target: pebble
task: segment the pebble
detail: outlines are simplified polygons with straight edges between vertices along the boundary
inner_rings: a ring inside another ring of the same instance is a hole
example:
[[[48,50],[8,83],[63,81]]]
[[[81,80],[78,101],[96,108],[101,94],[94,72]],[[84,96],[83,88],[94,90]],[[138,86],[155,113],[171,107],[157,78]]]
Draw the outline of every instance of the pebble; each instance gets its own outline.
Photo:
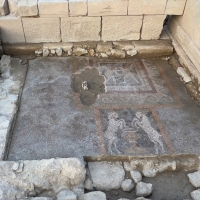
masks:
[[[137,183],[141,181],[142,180],[142,176],[140,172],[136,170],[132,170],[131,169],[130,174],[135,183]]]
[[[127,179],[125,180],[124,180],[121,186],[122,190],[127,192],[131,191],[134,187],[134,185],[131,179]]]
[[[137,182],[136,189],[136,195],[138,196],[145,197],[149,196],[152,192],[153,191],[153,187],[151,183],[149,183],[139,182],[138,184]]]
[[[57,56],[59,56],[59,58],[62,54],[62,48],[57,48],[56,51]]]
[[[43,57],[48,57],[49,54],[49,50],[47,49],[43,49]]]

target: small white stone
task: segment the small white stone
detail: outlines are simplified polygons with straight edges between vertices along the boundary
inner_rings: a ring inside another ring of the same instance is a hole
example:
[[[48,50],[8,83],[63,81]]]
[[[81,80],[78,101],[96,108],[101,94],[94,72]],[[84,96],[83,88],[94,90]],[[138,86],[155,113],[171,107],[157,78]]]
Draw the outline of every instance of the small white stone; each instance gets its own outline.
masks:
[[[189,76],[183,67],[178,67],[177,69],[177,73],[182,77],[185,83],[187,83],[192,81],[191,77]]]
[[[137,183],[141,181],[142,180],[142,176],[140,172],[136,170],[132,170],[131,169],[130,174],[135,183]]]
[[[108,58],[108,55],[105,53],[100,53],[101,57],[104,58]]]
[[[18,162],[14,162],[13,166],[12,167],[12,171],[16,171],[19,167],[19,163]]]
[[[139,182],[138,184],[137,182],[136,189],[136,195],[138,196],[145,197],[149,196],[152,192],[153,188],[151,183],[149,183]]]
[[[50,49],[51,54],[55,54],[56,52],[56,51],[52,49],[51,51]]]
[[[136,199],[134,200],[151,200],[143,197],[139,197]]]
[[[63,190],[59,192],[56,197],[57,197],[57,200],[77,200],[77,195],[73,192],[69,190]]]
[[[70,57],[72,54],[72,50],[68,50],[67,53]]]
[[[56,51],[57,56],[59,56],[59,58],[62,54],[62,48],[57,48]]]
[[[24,167],[24,163],[22,162],[20,162],[18,169],[17,168],[16,172],[21,173],[22,172]]]
[[[130,55],[131,57],[135,55],[137,55],[137,50],[133,49],[132,50],[128,50],[127,53],[127,55]]]
[[[79,200],[106,200],[106,196],[105,193],[98,191],[94,191],[96,192],[92,192],[84,194],[79,197]]]
[[[200,189],[198,190],[194,190],[196,191],[191,192],[191,196],[193,200],[200,200]]]
[[[90,56],[94,57],[95,56],[95,52],[94,49],[91,49],[89,50]]]
[[[43,57],[48,57],[49,54],[49,50],[47,49],[43,49]]]
[[[125,162],[123,163],[124,165],[124,169],[127,171],[131,171],[131,167],[129,162]]]
[[[131,179],[128,179],[124,180],[121,186],[122,190],[125,191],[129,192],[130,191],[134,188],[134,185]]]
[[[199,171],[197,172],[196,172],[188,174],[189,180],[192,185],[197,188],[199,188],[200,186],[200,171]]]
[[[92,179],[87,178],[89,179],[86,179],[85,184],[85,188],[88,190],[93,190],[93,184],[91,180]]]
[[[86,49],[79,47],[75,48],[74,47],[73,51],[75,55],[79,56],[87,54],[88,52]]]

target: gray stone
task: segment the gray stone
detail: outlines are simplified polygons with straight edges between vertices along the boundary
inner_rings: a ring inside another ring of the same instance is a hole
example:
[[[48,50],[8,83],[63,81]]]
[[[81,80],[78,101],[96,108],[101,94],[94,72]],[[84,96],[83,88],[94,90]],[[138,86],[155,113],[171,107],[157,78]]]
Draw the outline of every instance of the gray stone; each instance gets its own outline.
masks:
[[[85,49],[80,47],[75,48],[73,49],[73,53],[78,56],[84,55],[88,53],[89,52]]]
[[[142,176],[140,172],[136,170],[132,170],[131,169],[130,174],[135,183],[137,183],[141,181],[142,180]]]
[[[62,54],[62,48],[57,48],[56,51],[57,56],[61,56]]]
[[[200,200],[200,189],[198,190],[194,190],[196,191],[191,192],[191,196],[193,200]]]
[[[88,164],[91,175],[91,178],[93,182],[93,186],[98,190],[104,190],[108,191],[112,189],[119,189],[124,179],[125,173],[121,162],[89,162]]]
[[[143,197],[140,197],[135,199],[136,200],[151,200]]]
[[[93,184],[90,178],[88,178],[87,180],[86,178],[85,184],[85,188],[88,190],[93,190]]]
[[[124,51],[122,50],[112,49],[111,52],[112,56],[118,58],[125,58],[125,54],[126,55]]]
[[[127,171],[131,171],[131,167],[129,162],[124,162],[123,165],[124,165],[124,169]]]
[[[53,198],[49,197],[35,197],[33,198],[29,199],[31,200],[53,200]],[[25,199],[24,198],[24,200],[25,200]]]
[[[92,192],[85,194],[81,195],[79,198],[79,200],[106,200],[106,196],[105,193],[98,191],[94,191],[96,192]]]
[[[200,187],[200,171],[199,171],[192,173],[188,174],[189,180],[192,185],[197,188]]]
[[[43,57],[48,57],[49,54],[49,50],[47,49],[43,49]]]
[[[191,77],[189,76],[183,67],[178,67],[177,69],[177,73],[182,77],[185,83],[187,83],[192,81]]]
[[[5,78],[9,78],[11,74],[10,67],[11,69],[11,60],[10,56],[4,55],[3,55],[0,62],[0,70],[2,74],[2,77]]]
[[[149,183],[139,182],[138,184],[137,182],[136,189],[136,195],[139,196],[147,197],[148,196],[152,193],[153,187],[151,183]]]
[[[124,180],[121,186],[122,190],[125,191],[129,192],[130,191],[134,188],[134,185],[131,179],[128,179]]]
[[[127,50],[127,55],[130,55],[131,57],[135,55],[137,55],[137,50],[133,49],[131,50]]]
[[[112,42],[100,42],[97,44],[96,51],[96,52],[101,53],[106,53],[106,52],[111,50],[112,48]]]
[[[73,192],[69,190],[63,190],[59,192],[56,197],[57,197],[57,200],[77,200],[77,194],[76,194]]]

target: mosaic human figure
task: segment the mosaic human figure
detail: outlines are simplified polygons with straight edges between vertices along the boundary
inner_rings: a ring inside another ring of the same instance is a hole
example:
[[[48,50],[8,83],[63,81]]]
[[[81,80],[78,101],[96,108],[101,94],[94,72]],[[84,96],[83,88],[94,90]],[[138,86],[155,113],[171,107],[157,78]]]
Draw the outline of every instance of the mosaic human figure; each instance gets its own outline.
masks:
[[[117,145],[118,138],[117,136],[117,132],[119,128],[122,129],[123,129],[123,126],[124,128],[126,124],[124,120],[125,119],[119,119],[118,121],[118,114],[115,112],[111,112],[108,114],[109,124],[107,130],[105,132],[105,136],[108,140],[109,141],[108,148],[109,151],[112,155],[113,151],[112,149],[113,147],[115,151],[119,154],[122,153],[118,150]]]
[[[164,152],[164,147],[162,141],[160,139],[161,135],[152,127],[150,122],[147,116],[144,114],[140,112],[136,112],[136,117],[133,119],[132,124],[133,127],[137,126],[143,129],[147,134],[150,140],[154,143],[156,154],[158,154],[160,147],[161,149],[161,151]]]

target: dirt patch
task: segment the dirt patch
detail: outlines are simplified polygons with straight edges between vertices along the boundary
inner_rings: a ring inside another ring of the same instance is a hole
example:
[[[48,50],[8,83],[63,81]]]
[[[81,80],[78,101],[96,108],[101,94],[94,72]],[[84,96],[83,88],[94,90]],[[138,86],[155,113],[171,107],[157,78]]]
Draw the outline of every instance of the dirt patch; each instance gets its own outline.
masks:
[[[77,93],[79,93],[81,102],[83,105],[90,106],[95,103],[97,98],[99,94],[104,93],[105,93],[105,86],[104,81],[105,81],[104,77],[100,75],[98,70],[97,68],[89,69],[91,68],[87,68],[80,74],[75,74],[72,79],[72,86],[73,90]],[[83,85],[85,85],[85,90],[83,86]]]

